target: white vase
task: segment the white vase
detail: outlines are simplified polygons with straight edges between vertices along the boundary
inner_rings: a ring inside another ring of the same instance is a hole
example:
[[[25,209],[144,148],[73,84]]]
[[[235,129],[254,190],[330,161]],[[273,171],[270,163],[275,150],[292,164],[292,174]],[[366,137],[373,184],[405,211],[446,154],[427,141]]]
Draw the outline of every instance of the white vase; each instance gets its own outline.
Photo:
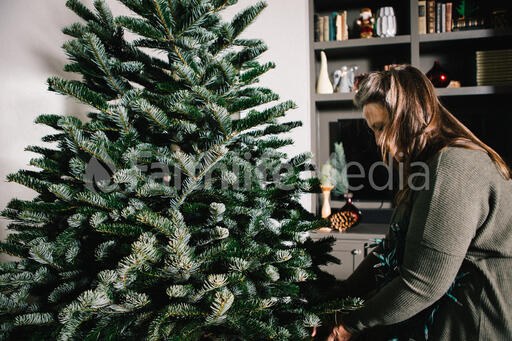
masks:
[[[318,77],[316,89],[317,94],[332,94],[333,92],[333,86],[329,78],[327,66],[327,59],[324,51],[320,51],[321,56],[321,60],[320,71]]]
[[[397,24],[393,9],[390,5],[386,7],[382,7],[378,10],[378,14],[376,22],[376,32],[379,37],[395,37],[397,30]]]

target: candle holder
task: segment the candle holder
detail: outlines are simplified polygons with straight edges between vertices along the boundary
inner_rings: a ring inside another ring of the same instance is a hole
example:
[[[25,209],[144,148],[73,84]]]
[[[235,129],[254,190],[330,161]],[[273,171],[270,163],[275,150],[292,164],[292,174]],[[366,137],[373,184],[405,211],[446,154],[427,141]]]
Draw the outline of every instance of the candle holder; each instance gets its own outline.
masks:
[[[327,185],[323,185],[319,187],[321,187],[322,193],[323,202],[321,212],[321,217],[325,219],[328,219],[331,214],[330,198],[330,194],[333,188],[335,187],[333,185],[325,186]]]

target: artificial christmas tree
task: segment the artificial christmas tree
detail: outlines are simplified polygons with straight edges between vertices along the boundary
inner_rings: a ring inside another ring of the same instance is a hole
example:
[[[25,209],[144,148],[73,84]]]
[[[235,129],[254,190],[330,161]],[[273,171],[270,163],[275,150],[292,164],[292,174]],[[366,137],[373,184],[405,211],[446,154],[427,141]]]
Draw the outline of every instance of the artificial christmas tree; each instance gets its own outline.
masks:
[[[290,100],[258,110],[258,106],[278,100],[277,93],[255,85],[262,74],[274,67],[273,63],[261,64],[255,59],[267,49],[263,41],[238,37],[266,6],[261,1],[236,15],[230,23],[222,22],[218,12],[237,1],[231,0],[120,0],[134,15],[115,18],[104,1],[95,1],[94,13],[77,0],[68,0],[66,5],[84,20],[62,30],[74,39],[63,45],[71,61],[64,70],[81,74],[81,82],[49,78],[49,90],[74,98],[92,108],[87,123],[69,116],[41,115],[36,121],[58,130],[42,140],[55,143],[55,149],[30,146],[26,149],[42,156],[30,161],[40,172],[21,170],[7,178],[39,192],[34,201],[12,200],[2,214],[10,219],[8,240],[0,243],[0,250],[21,259],[0,265],[0,338],[18,340],[182,340],[215,339],[223,340],[308,339],[309,328],[319,324],[321,312],[356,308],[362,302],[350,299],[332,303],[328,309],[317,304],[325,300],[320,285],[335,285],[331,278],[317,267],[330,260],[330,240],[312,243],[307,232],[324,224],[301,206],[297,199],[305,191],[318,191],[318,180],[301,177],[302,172],[312,170],[307,153],[290,159],[277,149],[293,142],[276,136],[299,126],[300,122],[278,122],[294,105]],[[164,53],[166,60],[149,55],[146,48]],[[139,36],[133,42],[125,38],[125,29]]]

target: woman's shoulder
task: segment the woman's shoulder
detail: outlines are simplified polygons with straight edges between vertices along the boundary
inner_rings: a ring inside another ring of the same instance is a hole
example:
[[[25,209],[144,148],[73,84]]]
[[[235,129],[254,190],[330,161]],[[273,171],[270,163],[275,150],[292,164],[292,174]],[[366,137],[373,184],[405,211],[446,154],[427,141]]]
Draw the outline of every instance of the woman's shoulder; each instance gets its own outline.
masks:
[[[493,178],[498,177],[500,173],[495,163],[484,149],[474,149],[458,146],[447,146],[440,151],[435,157],[433,166],[437,170],[436,174],[440,172],[450,176],[462,179],[469,174],[477,174],[482,177],[487,178]]]
[[[432,159],[431,162],[434,164],[439,164],[445,167],[451,166],[455,167],[460,166],[464,167],[469,166],[475,166],[478,164],[489,164],[493,162],[490,157],[484,149],[474,149],[461,146],[446,146],[439,151]]]

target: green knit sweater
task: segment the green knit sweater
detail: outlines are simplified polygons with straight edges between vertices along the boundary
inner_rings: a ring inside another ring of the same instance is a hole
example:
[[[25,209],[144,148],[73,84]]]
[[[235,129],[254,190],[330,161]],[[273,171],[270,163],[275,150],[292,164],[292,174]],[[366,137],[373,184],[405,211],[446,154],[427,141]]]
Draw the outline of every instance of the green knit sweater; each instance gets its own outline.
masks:
[[[436,304],[438,309],[429,332],[429,340],[512,340],[512,181],[506,181],[485,152],[457,147],[448,147],[439,152],[429,163],[429,188],[410,192],[409,202],[402,204],[394,210],[391,222],[401,224],[405,231],[405,247],[398,271],[398,275],[376,290],[374,265],[380,262],[374,254],[369,255],[345,282],[349,295],[369,296],[364,307],[342,318],[345,329],[355,334],[376,326],[393,325],[411,318]],[[465,272],[463,285],[450,289],[457,275]],[[449,289],[454,299],[446,299],[446,294]],[[383,251],[381,246],[375,252]]]

